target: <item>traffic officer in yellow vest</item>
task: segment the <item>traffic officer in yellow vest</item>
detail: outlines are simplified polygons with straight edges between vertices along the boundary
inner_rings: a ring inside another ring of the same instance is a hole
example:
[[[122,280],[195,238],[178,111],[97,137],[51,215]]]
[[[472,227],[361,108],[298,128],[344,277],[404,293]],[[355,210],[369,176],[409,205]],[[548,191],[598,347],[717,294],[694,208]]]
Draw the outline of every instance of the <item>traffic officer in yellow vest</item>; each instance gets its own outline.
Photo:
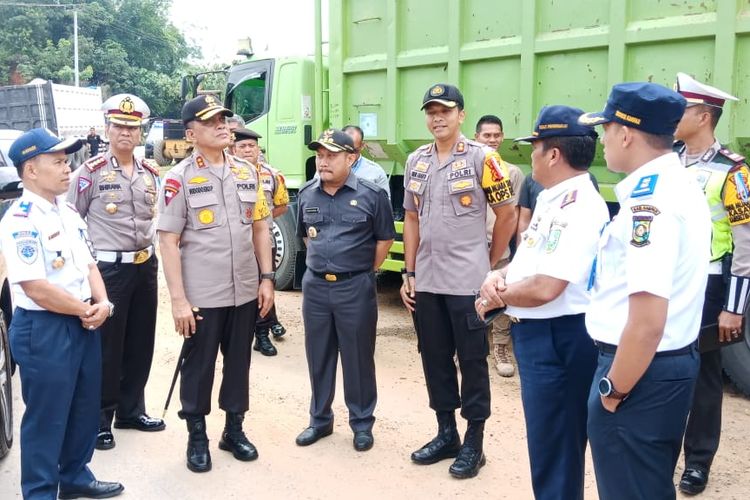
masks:
[[[697,494],[705,490],[711,465],[719,444],[721,429],[721,414],[723,387],[721,353],[722,342],[737,338],[743,326],[742,319],[747,306],[748,289],[750,289],[750,191],[748,180],[750,172],[743,157],[722,146],[715,137],[714,132],[725,102],[736,98],[720,90],[697,81],[683,73],[677,73],[677,91],[687,99],[687,108],[677,128],[675,148],[682,162],[695,177],[705,194],[712,217],[711,261],[701,324],[702,328],[699,340],[701,365],[684,440],[685,469],[678,487],[686,494]]]
[[[288,211],[289,198],[283,174],[266,163],[259,160],[260,148],[257,140],[262,137],[252,130],[242,127],[235,127],[232,132],[234,141],[231,147],[232,154],[256,166],[260,181],[260,185],[271,213],[273,219],[280,217]],[[277,350],[269,338],[270,332],[276,337],[281,337],[286,333],[286,329],[279,323],[274,305],[266,317],[259,317],[255,327],[255,343],[253,349],[266,356],[273,356],[277,354]],[[274,272],[276,251],[275,240],[271,232],[270,236],[272,245],[272,261]]]
[[[463,95],[456,86],[436,83],[427,90],[422,102],[427,127],[435,141],[419,148],[408,157],[404,179],[405,189],[404,203],[405,216],[403,237],[406,271],[401,297],[408,310],[415,311],[417,335],[431,408],[437,413],[438,434],[410,457],[416,464],[431,464],[447,458],[457,457],[448,470],[455,478],[475,477],[485,461],[483,450],[484,423],[490,414],[490,399],[487,326],[478,318],[474,308],[474,298],[491,266],[501,258],[515,229],[516,215],[513,194],[507,167],[497,152],[477,142],[466,139],[459,129],[465,118]],[[492,206],[496,216],[491,247],[488,254],[485,220],[487,203]],[[457,432],[455,412],[458,407],[468,424],[463,446]],[[457,352],[462,378],[460,392],[454,356]]]
[[[179,416],[186,420],[189,433],[187,452],[187,467],[193,472],[205,472],[212,469],[204,416],[210,412],[216,356],[220,348],[223,355],[223,374],[218,404],[226,413],[226,424],[218,448],[231,452],[236,459],[246,461],[257,459],[259,453],[243,432],[242,424],[248,407],[250,348],[248,334],[255,325],[257,315],[265,316],[273,304],[273,279],[268,223],[270,212],[259,190],[257,171],[250,163],[224,153],[231,137],[224,119],[232,114],[211,95],[202,95],[189,101],[183,106],[182,115],[187,137],[194,145],[193,153],[165,175],[163,192],[159,200],[159,219],[157,225],[165,275],[171,298],[175,330],[192,344],[181,370],[180,395],[182,406]]]
[[[130,94],[117,94],[102,105],[107,121],[106,131],[110,142],[109,152],[93,157],[74,173],[68,195],[68,201],[74,204],[87,223],[91,239],[97,252],[97,262],[110,298],[115,305],[115,316],[102,326],[102,409],[96,448],[102,450],[112,449],[116,444],[111,429],[113,416],[115,428],[157,432],[166,428],[163,420],[146,415],[144,391],[152,364],[157,308],[157,259],[154,253],[155,221],[159,170],[155,161],[134,158],[135,147],[140,143],[142,122],[151,114],[144,100]]]
[[[614,85],[603,112],[585,114],[578,119],[582,125],[604,124],[602,141],[607,169],[627,175],[615,188],[621,211],[602,232],[592,270],[592,298],[586,317],[586,327],[599,349],[598,364],[588,401],[588,431],[600,499],[675,499],[674,473],[699,368],[699,357],[695,346],[707,279],[711,229],[710,215],[701,191],[672,150],[673,134],[685,110],[686,100],[676,92],[654,83],[633,82]]]
[[[88,466],[93,454],[100,409],[101,358],[100,327],[114,311],[92,254],[93,248],[88,238],[85,224],[71,204],[64,202],[70,182],[70,170],[66,155],[81,149],[80,140],[60,140],[46,129],[36,128],[21,135],[11,146],[9,154],[24,185],[23,195],[11,205],[0,223],[0,240],[16,307],[9,333],[11,351],[20,368],[21,387],[25,409],[20,431],[21,449],[21,487],[24,498],[51,500],[60,499],[113,497],[123,491],[122,484],[97,481]]]
[[[577,119],[584,111],[569,106],[555,105],[541,109],[532,135],[515,140],[532,143],[531,162],[534,179],[545,188],[540,194],[530,227],[523,234],[516,254],[508,267],[488,274],[482,287],[481,298],[476,301],[477,312],[482,315],[489,310],[507,305],[506,313],[511,316],[513,344],[518,363],[534,494],[537,499],[583,499],[588,395],[597,361],[597,351],[584,325],[590,298],[588,288],[591,264],[596,254],[600,232],[609,219],[608,207],[589,179],[588,169],[594,159],[597,135],[592,129],[578,124]]]

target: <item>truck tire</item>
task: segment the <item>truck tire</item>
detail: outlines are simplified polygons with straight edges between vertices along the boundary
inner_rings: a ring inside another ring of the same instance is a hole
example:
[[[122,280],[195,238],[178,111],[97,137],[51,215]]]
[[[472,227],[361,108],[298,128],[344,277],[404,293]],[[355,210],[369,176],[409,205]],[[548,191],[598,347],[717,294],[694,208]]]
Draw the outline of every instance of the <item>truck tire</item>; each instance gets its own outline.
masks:
[[[745,396],[750,397],[750,311],[745,315],[745,334],[744,341],[733,344],[722,348],[722,363],[724,370],[730,379],[735,385]]]
[[[154,141],[153,148],[153,159],[157,162],[159,166],[167,166],[171,165],[171,159],[165,158],[164,153],[164,141]]]
[[[272,236],[276,246],[276,253],[274,256],[276,267],[276,289],[281,291],[291,289],[294,283],[295,257],[298,251],[302,249],[303,244],[300,238],[296,236],[294,216],[290,209],[281,217],[273,221],[272,230]]]
[[[2,312],[0,312],[0,458],[4,457],[8,452],[12,445],[13,441],[12,387],[12,376],[11,361],[7,329]]]

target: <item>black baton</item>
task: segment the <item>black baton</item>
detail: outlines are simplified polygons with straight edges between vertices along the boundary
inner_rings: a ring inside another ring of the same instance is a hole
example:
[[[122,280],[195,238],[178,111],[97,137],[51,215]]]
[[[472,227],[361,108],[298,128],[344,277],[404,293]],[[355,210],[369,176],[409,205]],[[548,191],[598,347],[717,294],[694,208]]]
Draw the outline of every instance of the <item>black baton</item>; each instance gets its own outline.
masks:
[[[183,364],[193,347],[192,336],[189,338],[185,338],[179,355],[170,386],[162,415],[162,419],[165,418],[181,368]],[[192,311],[195,321],[198,322],[198,316],[200,311],[198,307],[192,307]]]

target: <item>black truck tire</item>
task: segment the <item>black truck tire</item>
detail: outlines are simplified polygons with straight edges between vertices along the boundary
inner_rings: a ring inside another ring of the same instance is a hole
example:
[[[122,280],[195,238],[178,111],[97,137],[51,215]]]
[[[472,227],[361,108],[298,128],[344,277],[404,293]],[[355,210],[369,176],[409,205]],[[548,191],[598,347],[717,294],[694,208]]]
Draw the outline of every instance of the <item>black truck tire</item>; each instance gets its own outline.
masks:
[[[284,215],[273,221],[272,236],[276,246],[276,253],[274,256],[276,267],[276,290],[288,290],[293,288],[295,267],[295,257],[298,251],[301,250],[304,244],[296,235],[295,218],[292,210],[288,210]]]
[[[164,141],[154,141],[153,148],[153,159],[157,162],[159,166],[168,166],[172,163],[171,159],[165,158],[164,151]]]
[[[0,312],[0,458],[4,457],[8,452],[11,447],[13,442],[12,375],[11,360],[7,329],[2,312]]]
[[[722,363],[724,370],[730,379],[735,385],[745,396],[750,397],[750,311],[745,317],[745,335],[743,341],[722,348]]]

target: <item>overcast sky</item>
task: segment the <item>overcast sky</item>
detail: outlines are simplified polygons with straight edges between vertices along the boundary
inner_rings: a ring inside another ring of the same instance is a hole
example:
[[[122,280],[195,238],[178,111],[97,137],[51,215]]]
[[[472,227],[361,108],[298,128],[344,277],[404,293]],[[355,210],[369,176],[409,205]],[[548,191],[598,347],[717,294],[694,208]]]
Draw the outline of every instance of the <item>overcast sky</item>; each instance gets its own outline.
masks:
[[[278,55],[301,55],[312,54],[314,49],[314,0],[173,0],[172,15],[173,23],[189,38],[202,48],[204,62],[231,63],[235,56],[240,38],[251,37],[255,54],[261,54],[267,50]]]

